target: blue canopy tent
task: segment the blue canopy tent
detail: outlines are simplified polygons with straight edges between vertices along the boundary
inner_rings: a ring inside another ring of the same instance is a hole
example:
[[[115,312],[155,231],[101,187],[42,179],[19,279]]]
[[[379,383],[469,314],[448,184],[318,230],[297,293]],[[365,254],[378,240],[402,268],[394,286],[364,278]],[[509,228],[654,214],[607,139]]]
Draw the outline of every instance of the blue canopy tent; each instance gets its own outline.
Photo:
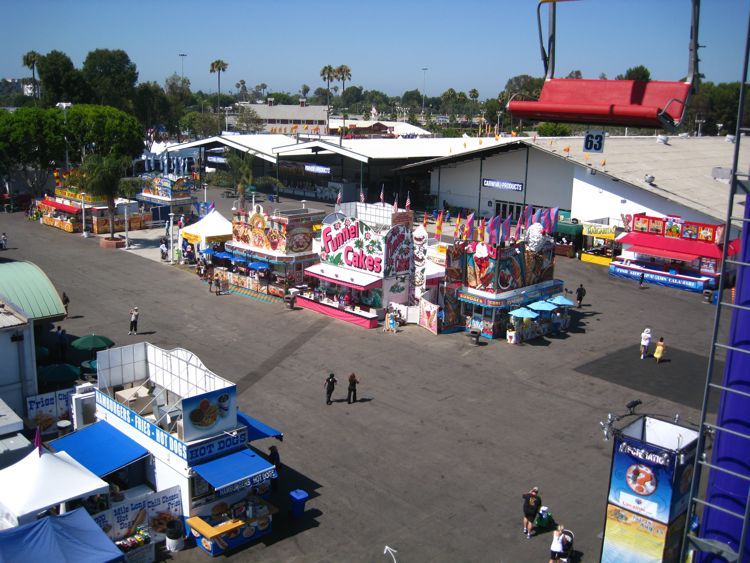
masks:
[[[200,253],[206,255],[210,255],[208,256],[214,255],[214,250],[211,248],[206,248],[202,250],[201,249]]]
[[[552,303],[545,301],[539,301],[529,304],[527,307],[532,310],[537,311],[547,312],[552,311],[558,308],[558,306]]]
[[[239,423],[245,425],[248,429],[248,437],[247,441],[250,442],[261,439],[273,437],[283,441],[283,433],[275,428],[271,427],[243,412],[238,410],[237,415],[237,419]]]
[[[248,259],[247,258],[242,256],[234,255],[232,259],[233,262],[236,263],[247,263],[248,261]]]
[[[219,492],[224,489],[243,481],[248,481],[253,485],[261,482],[266,479],[278,477],[275,466],[252,451],[248,449],[243,450],[200,464],[193,466],[193,470],[197,473]]]
[[[78,563],[105,563],[126,561],[123,554],[82,507],[60,516],[51,516],[13,528],[0,531],[0,563],[12,563],[24,561],[74,561]]]
[[[533,319],[538,317],[538,313],[526,308],[523,307],[516,309],[509,312],[509,316],[510,315],[517,318],[528,318]]]
[[[254,270],[266,270],[270,269],[270,265],[264,262],[251,262],[248,266],[249,269]]]
[[[214,255],[215,258],[226,259],[232,259],[233,255],[230,253],[222,251],[218,252],[215,252]]]

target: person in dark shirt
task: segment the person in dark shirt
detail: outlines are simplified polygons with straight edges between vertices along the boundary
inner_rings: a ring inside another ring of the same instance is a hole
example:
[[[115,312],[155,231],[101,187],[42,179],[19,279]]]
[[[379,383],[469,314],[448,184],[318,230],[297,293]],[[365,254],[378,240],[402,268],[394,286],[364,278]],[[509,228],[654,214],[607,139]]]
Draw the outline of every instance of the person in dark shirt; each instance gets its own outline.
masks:
[[[583,299],[586,295],[586,291],[582,284],[580,284],[579,289],[578,287],[575,291],[577,302],[577,307],[581,309]]]
[[[523,531],[530,540],[534,530],[534,521],[541,507],[542,501],[540,496],[538,487],[533,487],[529,492],[522,495],[524,501],[523,506],[524,517],[523,518]]]
[[[334,374],[330,373],[324,383],[324,386],[326,390],[326,404],[331,405],[333,400],[331,400],[337,381]]]
[[[353,402],[356,403],[357,401],[357,385],[359,381],[353,372],[349,377],[348,382],[348,386],[347,403],[350,404]]]

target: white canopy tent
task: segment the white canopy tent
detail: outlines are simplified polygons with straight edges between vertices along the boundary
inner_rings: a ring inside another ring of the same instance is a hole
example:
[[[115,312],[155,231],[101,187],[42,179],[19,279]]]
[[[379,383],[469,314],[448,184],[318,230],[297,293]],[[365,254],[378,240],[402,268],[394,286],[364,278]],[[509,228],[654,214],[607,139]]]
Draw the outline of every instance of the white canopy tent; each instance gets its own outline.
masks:
[[[40,512],[70,500],[108,492],[108,484],[76,461],[65,452],[52,453],[43,450],[40,457],[39,450],[35,449],[24,458],[15,464],[0,471],[0,529],[12,527],[35,520]]]
[[[180,236],[193,245],[200,243],[203,248],[209,243],[218,242],[223,242],[232,239],[232,223],[224,217],[215,209],[213,209],[199,221],[193,224],[183,228],[180,232]]]

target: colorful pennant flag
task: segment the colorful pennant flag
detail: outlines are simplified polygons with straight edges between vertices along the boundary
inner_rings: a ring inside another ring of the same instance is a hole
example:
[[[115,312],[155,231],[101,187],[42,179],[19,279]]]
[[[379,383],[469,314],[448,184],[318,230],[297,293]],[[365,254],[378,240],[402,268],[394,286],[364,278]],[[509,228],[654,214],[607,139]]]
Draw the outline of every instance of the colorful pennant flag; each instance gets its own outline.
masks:
[[[510,239],[511,214],[505,220],[503,223],[502,228],[502,236],[501,241],[506,241]]]
[[[466,220],[466,224],[464,230],[464,237],[461,237],[465,240],[473,240],[474,236],[474,213],[471,213]]]
[[[558,218],[559,214],[559,207],[555,207],[550,209],[550,224],[549,233],[553,233],[557,231]]]
[[[395,213],[397,213],[399,211],[398,204],[398,195],[396,194],[394,194],[393,211]]]
[[[481,218],[479,228],[478,237],[477,237],[480,242],[484,242],[485,240],[486,221],[485,218]]]
[[[336,205],[340,205],[342,202],[342,190],[340,189],[337,196]]]
[[[425,229],[427,228],[428,220],[427,212],[425,210],[423,218],[423,226]]]
[[[38,454],[41,458],[42,452],[42,442],[40,426],[37,425],[34,438],[34,447],[38,450]]]
[[[384,203],[384,182],[381,186],[380,198],[380,202],[383,203]]]
[[[456,224],[454,230],[454,239],[458,239],[461,232],[460,227],[461,221],[461,217],[460,212],[459,210],[456,220]]]
[[[533,210],[531,206],[530,205],[526,205],[524,209],[523,216],[523,225],[526,229],[527,228],[531,225],[532,219],[532,214]]]
[[[544,209],[540,208],[535,212],[532,223],[541,223],[542,221],[542,216],[543,210]]]
[[[444,212],[441,210],[438,215],[436,222],[435,238],[439,241],[440,241],[442,233],[443,221],[443,216]]]
[[[488,244],[496,244],[498,238],[496,230],[496,225],[498,220],[498,216],[493,216],[490,220],[488,226],[489,233],[488,238]]]
[[[516,224],[515,234],[514,237],[517,242],[520,238],[522,222],[522,217],[519,217],[519,218]]]

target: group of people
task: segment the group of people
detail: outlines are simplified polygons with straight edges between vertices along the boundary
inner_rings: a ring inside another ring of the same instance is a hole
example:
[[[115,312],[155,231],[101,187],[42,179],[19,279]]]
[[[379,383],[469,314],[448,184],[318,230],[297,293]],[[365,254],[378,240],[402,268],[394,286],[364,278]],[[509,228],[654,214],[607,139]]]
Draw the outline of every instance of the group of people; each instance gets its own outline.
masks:
[[[523,502],[523,526],[522,530],[528,540],[535,534],[534,533],[542,512],[542,501],[538,487],[533,487],[529,492],[522,494]],[[552,538],[550,546],[550,563],[555,563],[565,559],[572,546],[573,537],[571,532],[566,531],[562,524],[557,524],[553,530]],[[550,523],[554,524],[554,520],[549,515],[547,519]],[[546,523],[545,527],[550,525]]]
[[[651,329],[647,327],[644,330],[641,335],[640,350],[640,358],[645,359],[648,355],[652,337]],[[660,337],[653,352],[653,356],[657,363],[660,363],[664,356],[665,346],[664,338]]]
[[[348,379],[348,383],[347,404],[357,403],[357,386],[359,383],[357,376],[353,373],[351,373]],[[332,397],[335,387],[338,382],[334,374],[331,372],[324,382],[324,388],[326,392],[326,405],[332,405]]]

